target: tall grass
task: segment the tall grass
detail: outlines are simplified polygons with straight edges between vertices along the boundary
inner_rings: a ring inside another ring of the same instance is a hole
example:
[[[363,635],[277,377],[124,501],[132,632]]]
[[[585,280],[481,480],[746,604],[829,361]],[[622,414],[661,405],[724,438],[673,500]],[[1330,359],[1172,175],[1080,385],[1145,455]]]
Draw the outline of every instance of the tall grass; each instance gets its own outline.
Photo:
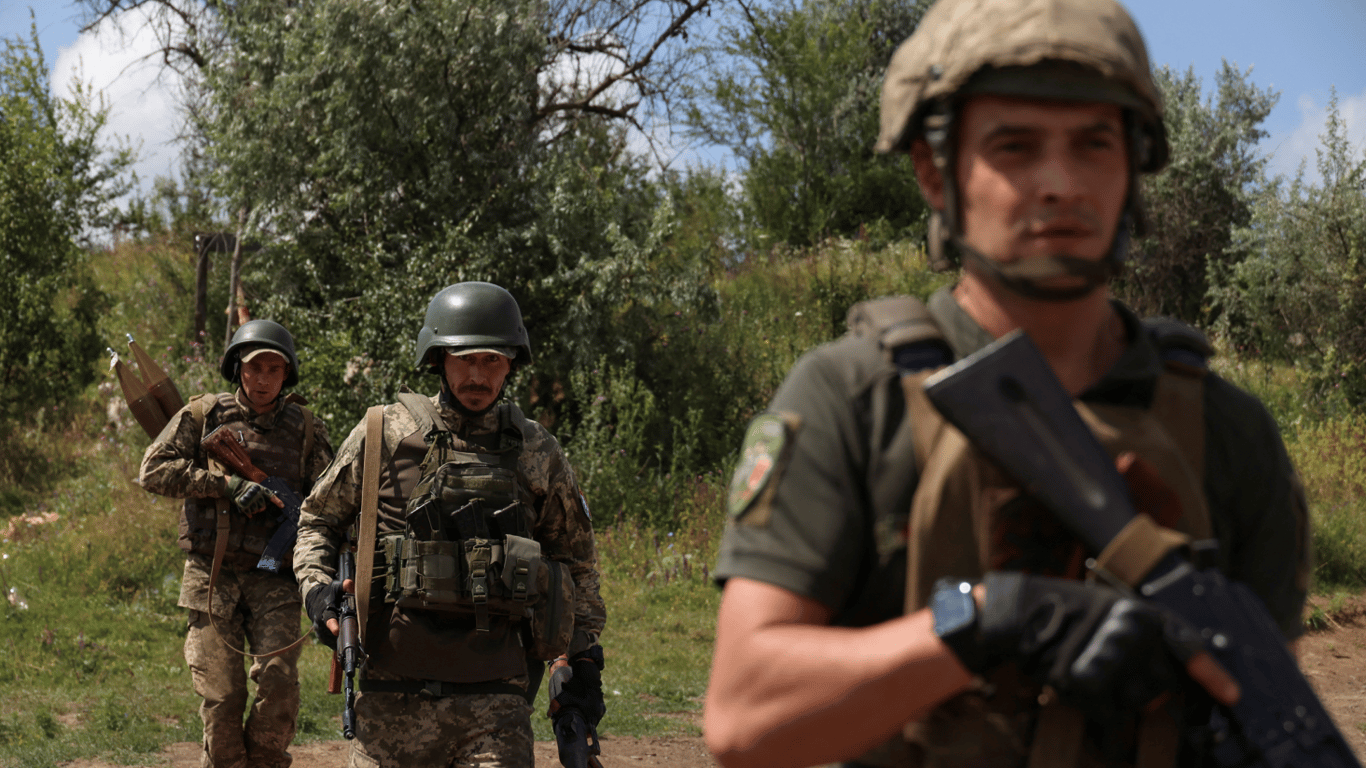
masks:
[[[1316,395],[1310,374],[1289,365],[1222,355],[1214,357],[1211,365],[1216,372],[1258,397],[1269,409],[1281,429],[1289,456],[1303,482],[1309,507],[1314,564],[1311,585],[1314,592],[1325,595],[1341,589],[1358,590],[1366,586],[1366,415],[1353,412],[1343,400]]]

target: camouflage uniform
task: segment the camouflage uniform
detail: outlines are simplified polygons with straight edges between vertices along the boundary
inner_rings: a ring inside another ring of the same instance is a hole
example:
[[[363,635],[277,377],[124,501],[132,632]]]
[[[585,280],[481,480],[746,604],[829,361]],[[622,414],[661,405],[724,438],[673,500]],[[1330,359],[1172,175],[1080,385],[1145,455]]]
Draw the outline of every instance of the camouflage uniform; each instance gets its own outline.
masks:
[[[203,550],[213,538],[196,537],[192,526],[193,510],[226,496],[225,477],[210,471],[199,441],[220,424],[238,422],[275,445],[297,444],[293,451],[301,451],[303,409],[284,401],[265,414],[257,414],[240,389],[236,395],[218,395],[205,412],[203,426],[197,424],[190,404],[175,414],[144,455],[139,481],[151,493],[187,499],[181,523],[181,546],[188,551],[178,604],[191,610],[184,651],[196,691],[203,699],[200,710],[204,726],[203,766],[216,768],[244,766],[282,768],[291,764],[287,748],[294,736],[299,703],[297,664],[299,649],[266,659],[254,659],[249,674],[244,671],[242,657],[227,648],[248,645],[254,653],[266,652],[286,646],[300,635],[300,604],[292,575],[268,573],[255,568],[259,554],[243,534],[243,516],[235,510],[230,543],[210,598],[209,590],[212,556]],[[315,479],[331,461],[332,452],[324,424],[315,415],[312,448],[294,473]],[[255,465],[271,474],[285,474],[271,464],[274,457],[248,449]],[[256,682],[256,694],[244,727],[248,695],[246,677]]]
[[[527,659],[515,634],[494,629],[492,644],[478,637],[471,626],[446,624],[454,651],[442,657],[444,666],[456,671],[444,679],[459,679],[446,696],[373,690],[378,681],[412,681],[418,678],[385,670],[406,660],[383,657],[379,650],[390,634],[390,606],[383,603],[383,583],[378,581],[372,591],[366,635],[371,658],[363,671],[356,707],[357,729],[349,766],[444,765],[531,766],[533,759],[529,701],[514,690],[527,684]],[[595,544],[587,509],[572,470],[556,440],[541,425],[522,416],[511,404],[500,404],[475,417],[454,408],[448,392],[431,398],[446,426],[467,451],[491,447],[506,409],[512,409],[512,423],[519,427],[523,442],[515,472],[534,497],[532,535],[541,545],[544,556],[568,566],[576,593],[574,638],[568,653],[572,656],[595,645],[605,623],[605,609],[600,597]],[[347,528],[358,522],[365,430],[363,422],[345,439],[334,462],[304,502],[294,563],[302,596],[334,579],[339,548]],[[404,405],[392,404],[384,408],[377,537],[405,530],[404,509],[418,479],[418,466],[427,448],[418,424]]]

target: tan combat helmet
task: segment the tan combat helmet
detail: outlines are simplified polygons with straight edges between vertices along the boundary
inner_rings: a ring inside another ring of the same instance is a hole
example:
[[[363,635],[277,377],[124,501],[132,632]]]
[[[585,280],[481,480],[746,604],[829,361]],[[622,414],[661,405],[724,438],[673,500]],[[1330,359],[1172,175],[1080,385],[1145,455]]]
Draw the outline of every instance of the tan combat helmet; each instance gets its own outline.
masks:
[[[1007,287],[1028,296],[1048,300],[1069,300],[1089,292],[1119,273],[1128,246],[1129,229],[1138,218],[1138,173],[1153,173],[1164,167],[1169,157],[1161,95],[1154,82],[1143,38],[1126,10],[1115,0],[938,0],[924,16],[913,35],[896,51],[889,65],[883,88],[878,152],[905,151],[917,137],[926,139],[945,182],[946,209],[932,215],[930,226],[930,257],[937,269],[950,268],[954,250],[981,266]],[[1054,100],[1114,103],[1125,111],[1130,143],[1130,194],[1111,252],[1100,263],[1061,255],[1003,266],[962,243],[958,219],[953,126],[960,100],[976,93]],[[1042,287],[1035,281],[1061,275],[1083,276],[1085,285],[1064,291]]]

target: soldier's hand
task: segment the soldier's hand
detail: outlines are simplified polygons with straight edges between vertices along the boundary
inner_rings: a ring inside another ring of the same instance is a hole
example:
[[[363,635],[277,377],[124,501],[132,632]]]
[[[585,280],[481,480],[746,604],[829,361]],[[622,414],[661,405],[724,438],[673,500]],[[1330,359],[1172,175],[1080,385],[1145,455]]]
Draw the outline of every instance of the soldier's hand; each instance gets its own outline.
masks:
[[[251,517],[265,509],[268,504],[273,503],[280,508],[284,507],[283,501],[278,498],[273,492],[261,485],[239,476],[232,476],[227,479],[227,495],[234,505],[243,513]]]
[[[1237,686],[1206,651],[1197,631],[1182,619],[1147,602],[1131,598],[1108,586],[1011,572],[993,572],[985,576],[986,597],[979,625],[984,658],[997,662],[1013,658],[1027,677],[1054,688],[1063,699],[1100,720],[1138,710],[1184,685],[1187,674],[1225,704],[1237,699]]]
[[[596,727],[604,715],[606,710],[601,679],[601,671],[605,663],[601,645],[595,645],[563,663],[558,659],[551,667],[551,700],[549,714],[553,718],[560,712],[571,708],[582,714],[589,725]]]
[[[354,592],[354,582],[348,578],[345,583],[335,580],[329,584],[319,584],[310,591],[305,600],[305,608],[319,641],[336,651],[339,628],[338,620],[343,592]]]

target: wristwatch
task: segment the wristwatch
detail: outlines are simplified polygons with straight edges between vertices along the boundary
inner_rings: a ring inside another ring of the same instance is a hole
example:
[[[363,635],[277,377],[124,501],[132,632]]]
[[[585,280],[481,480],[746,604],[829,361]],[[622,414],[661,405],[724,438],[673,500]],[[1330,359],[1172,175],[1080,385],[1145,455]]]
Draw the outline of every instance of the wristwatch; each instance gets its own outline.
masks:
[[[937,581],[929,600],[929,605],[933,618],[933,631],[955,654],[967,669],[975,673],[981,672],[983,655],[978,630],[978,615],[976,602],[972,592],[973,584],[962,579],[945,579]]]

